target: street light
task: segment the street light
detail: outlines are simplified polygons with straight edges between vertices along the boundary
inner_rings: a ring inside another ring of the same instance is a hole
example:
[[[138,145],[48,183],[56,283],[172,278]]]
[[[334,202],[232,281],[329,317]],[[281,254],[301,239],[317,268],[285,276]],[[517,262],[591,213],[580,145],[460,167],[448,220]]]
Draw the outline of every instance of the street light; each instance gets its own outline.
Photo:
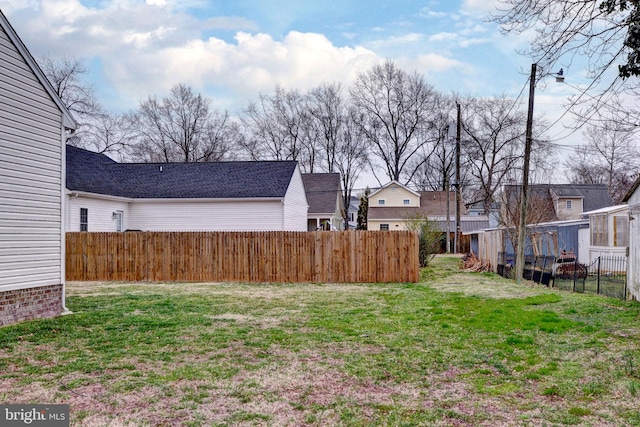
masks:
[[[524,270],[524,252],[526,229],[526,219],[528,200],[528,184],[529,176],[530,156],[532,141],[533,113],[534,107],[535,87],[537,64],[533,63],[531,69],[529,95],[528,110],[525,137],[525,147],[523,171],[520,200],[520,207],[519,222],[515,271],[516,279],[516,284],[521,284]],[[555,75],[557,82],[564,82],[563,68]]]
[[[516,283],[521,284],[523,276],[524,266],[524,251],[526,228],[526,213],[528,202],[528,184],[530,157],[532,138],[533,116],[535,89],[535,84],[537,64],[533,63],[531,69],[528,109],[525,137],[525,147],[523,171],[523,175],[521,188],[519,222],[516,259]]]

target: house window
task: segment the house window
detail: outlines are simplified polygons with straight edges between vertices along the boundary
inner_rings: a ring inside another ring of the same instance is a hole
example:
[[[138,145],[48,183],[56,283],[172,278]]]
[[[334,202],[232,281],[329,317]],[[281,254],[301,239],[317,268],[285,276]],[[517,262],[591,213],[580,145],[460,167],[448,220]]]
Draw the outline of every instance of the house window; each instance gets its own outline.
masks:
[[[619,247],[624,247],[628,246],[628,217],[624,216],[614,216],[614,246]]]
[[[566,203],[566,209],[568,210],[572,209],[572,202],[571,200],[567,200]]]
[[[378,201],[378,205],[385,205],[385,200],[383,199],[379,199]]]
[[[380,224],[380,230],[383,231],[389,231],[389,224]]]
[[[590,220],[591,238],[591,246],[608,246],[607,217],[606,213],[603,215],[595,215],[591,216]]]
[[[410,199],[403,199],[403,204],[406,205],[410,205]]]
[[[86,208],[80,208],[80,231],[88,231],[88,209]]]

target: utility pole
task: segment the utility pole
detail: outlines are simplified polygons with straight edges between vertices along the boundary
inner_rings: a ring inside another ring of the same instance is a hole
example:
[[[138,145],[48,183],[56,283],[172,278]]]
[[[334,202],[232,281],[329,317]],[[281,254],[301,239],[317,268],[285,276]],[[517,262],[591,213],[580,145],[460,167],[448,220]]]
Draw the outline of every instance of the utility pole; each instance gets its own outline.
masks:
[[[516,270],[515,274],[517,284],[521,284],[524,270],[524,251],[526,232],[526,219],[528,200],[528,188],[530,156],[532,141],[533,115],[534,105],[536,74],[537,64],[533,63],[531,69],[528,109],[525,138],[525,146],[523,171],[520,200],[519,226],[518,231],[516,262]]]
[[[445,179],[446,199],[446,252],[448,255],[451,251],[450,222],[450,188],[449,175],[448,173]]]
[[[457,122],[455,155],[456,157],[455,162],[456,174],[455,181],[456,203],[455,235],[454,241],[455,253],[460,253],[460,222],[461,200],[461,190],[460,165],[461,121],[461,108],[459,103],[456,103],[457,109]]]

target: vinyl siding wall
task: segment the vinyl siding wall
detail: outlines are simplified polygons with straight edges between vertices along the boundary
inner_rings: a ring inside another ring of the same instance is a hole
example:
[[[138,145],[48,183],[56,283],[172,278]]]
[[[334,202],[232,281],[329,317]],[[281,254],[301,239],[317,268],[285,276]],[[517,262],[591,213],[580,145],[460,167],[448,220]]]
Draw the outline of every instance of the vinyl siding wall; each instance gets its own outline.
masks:
[[[367,229],[371,231],[376,231],[381,229],[380,226],[382,224],[386,224],[389,226],[388,230],[391,231],[407,230],[406,221],[390,219],[388,220],[368,220]]]
[[[630,217],[629,226],[629,254],[627,266],[627,280],[629,296],[636,300],[640,300],[640,188],[631,195],[628,201]]]
[[[283,231],[307,231],[307,221],[308,203],[301,174],[297,166],[284,199],[284,216]]]
[[[381,190],[373,195],[369,199],[369,206],[401,207],[414,206],[420,206],[420,196],[410,192],[396,184],[391,184],[390,186]],[[404,199],[409,199],[409,205],[404,204]],[[381,199],[385,201],[384,205],[380,205],[379,202]]]
[[[282,230],[283,218],[282,200],[278,199],[260,201],[256,200],[236,201],[201,200],[193,201],[151,201],[137,200],[131,204],[127,221],[127,228],[145,231],[271,231]]]
[[[16,289],[63,283],[63,244],[62,204],[64,151],[62,141],[62,114],[47,93],[4,31],[0,28],[0,292]]]
[[[113,216],[113,212],[119,211],[123,211],[123,230],[129,229],[129,217],[130,203],[124,201],[92,198],[83,196],[74,197],[67,195],[66,230],[72,232],[80,231],[80,209],[85,207],[88,211],[88,232],[117,232],[117,226],[116,220]]]
[[[561,220],[580,219],[583,211],[583,199],[577,198],[559,198],[556,202],[556,212],[559,219]],[[567,201],[571,201],[571,209],[567,209]]]

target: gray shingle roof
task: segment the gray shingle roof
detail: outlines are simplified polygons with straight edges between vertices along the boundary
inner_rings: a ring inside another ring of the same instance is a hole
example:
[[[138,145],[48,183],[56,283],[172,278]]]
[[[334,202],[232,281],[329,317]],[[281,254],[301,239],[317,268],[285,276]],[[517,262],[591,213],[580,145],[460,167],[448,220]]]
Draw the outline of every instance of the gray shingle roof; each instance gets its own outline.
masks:
[[[610,206],[614,204],[605,184],[590,184],[586,185],[578,184],[535,184],[529,186],[530,194],[536,194],[540,197],[551,197],[552,191],[556,196],[566,198],[583,198],[583,212],[599,209]],[[515,200],[519,197],[520,185],[506,185],[505,190],[507,193],[508,200]]]
[[[338,196],[341,192],[340,173],[309,173],[307,174],[302,174],[302,177],[309,205],[308,213],[327,214],[331,214],[336,213]]]
[[[67,190],[78,191],[130,198],[151,198],[155,199],[178,198],[280,198],[285,196],[297,164],[295,161],[222,162],[202,163],[118,163],[104,155],[67,145]]]

